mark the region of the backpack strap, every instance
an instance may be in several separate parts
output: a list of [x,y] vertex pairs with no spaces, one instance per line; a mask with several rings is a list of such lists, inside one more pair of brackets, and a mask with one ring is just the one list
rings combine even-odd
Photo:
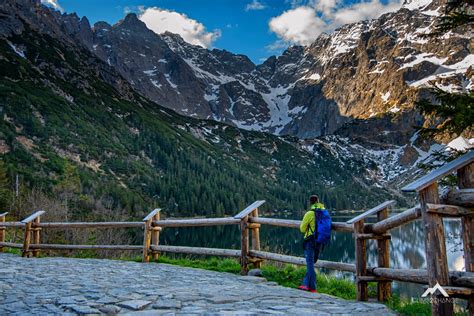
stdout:
[[317,222],[316,209],[312,209],[312,210],[314,213],[315,230],[313,231],[311,228],[311,221],[307,227],[305,235],[306,235],[308,231],[311,231],[311,235],[314,235],[315,232],[317,232]]
[[[305,234],[305,237],[308,233],[308,231],[311,231],[311,235],[315,234],[314,233],[314,232],[311,228],[311,221],[307,226]],[[316,217],[314,217],[315,223],[315,230],[316,228]],[[316,214],[314,210],[311,209],[310,212],[311,210],[315,213],[313,214]]]

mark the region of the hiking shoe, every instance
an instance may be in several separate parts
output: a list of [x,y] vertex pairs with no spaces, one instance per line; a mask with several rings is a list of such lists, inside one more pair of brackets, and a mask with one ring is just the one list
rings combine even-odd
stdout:
[[309,288],[303,285],[302,285],[298,287],[298,289],[306,291],[309,291]]
[[311,293],[317,293],[319,292],[315,289],[309,290]]

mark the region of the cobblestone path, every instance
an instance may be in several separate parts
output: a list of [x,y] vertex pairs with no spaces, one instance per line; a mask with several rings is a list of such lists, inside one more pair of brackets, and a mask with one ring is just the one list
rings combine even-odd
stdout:
[[24,258],[10,254],[0,254],[0,315],[16,314],[20,315],[79,314],[114,314],[118,313],[151,315],[164,314],[250,315],[271,314],[306,315],[352,315],[357,314],[388,315],[393,314],[384,305],[343,300],[327,295],[310,293],[283,287],[256,277],[243,277],[227,273],[215,272],[154,263],[147,264],[125,261],[97,259],[45,258]]

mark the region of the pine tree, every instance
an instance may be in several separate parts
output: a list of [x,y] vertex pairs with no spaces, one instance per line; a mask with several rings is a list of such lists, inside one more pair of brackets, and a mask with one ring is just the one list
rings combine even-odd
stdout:
[[435,28],[434,35],[441,35],[457,28],[465,26],[471,26],[474,22],[474,15],[472,14],[474,10],[474,0],[451,0],[447,2],[445,9],[445,14],[440,17],[438,22]]
[[447,131],[451,133],[460,134],[464,131],[472,127],[474,120],[474,111],[473,107],[474,103],[474,92],[464,93],[450,93],[436,87],[430,89],[440,103],[434,104],[425,99],[418,102],[417,105],[423,114],[432,115],[436,115],[444,119],[444,122],[435,129],[433,128],[426,128],[422,129],[422,132],[428,135],[434,134]]
[[66,214],[68,215],[68,211],[74,198],[81,192],[81,181],[79,175],[75,166],[68,162],[64,166],[63,173],[58,184],[55,186],[54,190],[64,202],[64,206],[66,210]]
[[0,161],[0,213],[2,213],[6,210],[7,210],[10,204],[11,191],[10,188],[8,176],[7,171],[5,165],[3,161]]
[[[426,135],[431,135],[446,132],[451,132],[459,135],[465,131],[472,132],[474,117],[474,91],[455,93],[447,92],[442,90],[437,87],[432,87],[430,90],[438,102],[434,103],[427,99],[423,99],[416,103],[417,108],[424,114],[433,115],[443,119],[443,123],[435,128],[426,128],[421,131]],[[474,0],[452,0],[447,3],[444,15],[440,17],[433,33],[428,36],[439,36],[451,31],[463,28],[472,29],[474,22],[474,16],[472,13],[474,9]]]

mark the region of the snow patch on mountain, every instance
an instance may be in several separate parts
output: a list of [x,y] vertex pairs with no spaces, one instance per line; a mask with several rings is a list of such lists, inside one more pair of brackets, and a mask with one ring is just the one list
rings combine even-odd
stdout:
[[265,127],[275,127],[275,133],[279,134],[284,127],[293,119],[289,115],[289,111],[288,104],[290,100],[291,96],[288,94],[288,90],[294,86],[292,85],[285,86],[287,87],[279,86],[275,88],[271,88],[269,93],[262,94],[263,98],[267,104],[270,111],[270,119],[262,125]]
[[470,150],[474,148],[474,138],[467,139],[462,136],[459,136],[447,144],[447,147],[459,151],[463,151]]
[[26,59],[25,52],[25,50],[20,48],[16,45],[14,44],[9,41],[7,41],[7,42],[14,52],[19,56],[25,59]]
[[404,4],[403,3],[402,8],[405,8],[409,10],[422,10],[432,3],[432,0],[406,0]]
[[[302,148],[311,153],[317,156],[320,146],[330,150],[335,159],[340,160],[341,164],[346,165],[355,162],[361,167],[367,169],[367,180],[371,179],[382,185],[386,183],[394,183],[408,175],[412,178],[416,174],[422,172],[418,165],[423,164],[437,165],[444,163],[436,160],[435,152],[442,154],[451,148],[464,151],[474,147],[474,139],[468,140],[459,136],[447,145],[437,144],[433,144],[427,147],[417,147],[418,133],[414,133],[408,144],[401,146],[392,145],[388,147],[372,148],[355,143],[348,138],[333,135],[309,140],[302,141]],[[406,157],[407,152],[412,152],[416,155],[409,161],[403,162]]]
[[429,53],[421,53],[419,54],[414,56],[410,54],[410,55],[406,56],[405,59],[409,59],[414,58],[413,60],[409,62],[402,65],[399,69],[400,70],[406,68],[411,68],[418,64],[422,63],[423,62],[429,62],[437,65],[441,65],[449,59],[447,57],[443,58],[440,58]]
[[391,93],[389,92],[384,93],[380,92],[381,100],[382,98],[383,102],[388,102],[388,100],[390,96]]
[[[421,79],[413,81],[408,81],[407,84],[412,87],[416,87],[427,86],[432,81],[439,79],[447,78],[452,77],[458,74],[464,74],[468,69],[473,67],[474,63],[474,54],[467,55],[463,60],[456,63],[449,65],[445,64],[446,58],[429,57],[426,61],[439,65],[438,69],[432,74]],[[464,89],[460,86],[450,84],[446,85],[440,84],[436,84],[438,88],[442,89],[448,92],[458,91],[461,90],[461,91],[465,90],[465,87],[469,87],[472,82],[472,78],[468,78],[469,83],[465,85]],[[417,62],[421,59],[416,59]]]

